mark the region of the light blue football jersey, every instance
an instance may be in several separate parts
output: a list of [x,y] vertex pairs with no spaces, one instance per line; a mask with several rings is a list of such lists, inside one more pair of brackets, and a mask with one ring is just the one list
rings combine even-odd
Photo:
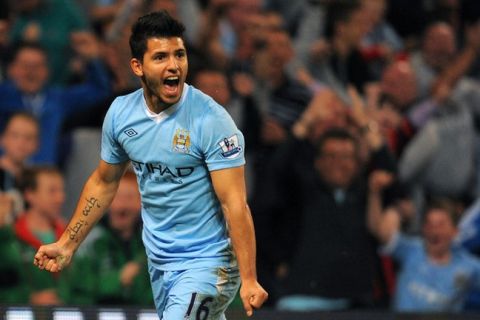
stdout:
[[158,114],[153,114],[148,108],[141,89],[127,95],[116,98],[109,109],[104,121],[102,136],[101,157],[105,162],[115,164],[130,160],[136,173],[142,199],[143,238],[148,256],[153,266],[161,270],[183,270],[195,267],[201,268],[206,267],[232,266],[236,264],[221,207],[214,191],[209,172],[226,168],[238,167],[244,165],[244,138],[225,109],[208,96],[191,86],[185,84],[181,99],[178,103]]
[[473,288],[480,288],[480,261],[458,246],[452,246],[452,255],[449,263],[442,265],[432,263],[428,256],[422,239],[417,237],[408,237],[398,233],[383,252],[391,255],[400,265],[394,300],[394,310],[404,312],[457,312],[462,310],[469,290]]

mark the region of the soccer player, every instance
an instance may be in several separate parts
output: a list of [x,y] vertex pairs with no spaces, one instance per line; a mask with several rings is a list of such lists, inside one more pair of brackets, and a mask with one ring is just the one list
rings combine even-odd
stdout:
[[129,44],[132,52],[131,69],[141,80],[142,88],[128,95],[117,98],[112,104],[104,120],[101,156],[101,161],[84,186],[79,202],[66,231],[56,243],[40,247],[34,259],[34,265],[55,273],[68,265],[75,251],[110,204],[123,174],[129,163],[133,164],[142,197],[143,238],[148,258],[151,281],[156,307],[160,318],[169,320],[198,319],[225,319],[224,312],[236,293],[241,281],[240,295],[247,315],[252,315],[254,308],[259,308],[267,298],[267,293],[257,281],[255,261],[255,236],[250,212],[246,201],[244,175],[244,139],[226,111],[209,97],[185,83],[188,67],[187,55],[183,38],[184,26],[163,11],[142,16],[133,26]]

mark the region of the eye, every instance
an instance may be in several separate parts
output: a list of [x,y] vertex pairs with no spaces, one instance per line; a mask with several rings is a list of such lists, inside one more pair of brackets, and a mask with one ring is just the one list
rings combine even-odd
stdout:
[[176,53],[176,57],[178,58],[182,58],[186,56],[186,52],[184,51],[177,51]]
[[156,54],[153,56],[153,60],[164,60],[166,58],[166,54],[162,53],[158,53],[160,54]]

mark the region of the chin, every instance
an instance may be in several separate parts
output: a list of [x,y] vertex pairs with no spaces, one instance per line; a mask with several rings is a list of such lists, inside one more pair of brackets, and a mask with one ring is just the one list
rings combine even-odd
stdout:
[[166,104],[171,105],[178,103],[180,101],[181,95],[173,97],[168,97],[162,98],[162,99]]

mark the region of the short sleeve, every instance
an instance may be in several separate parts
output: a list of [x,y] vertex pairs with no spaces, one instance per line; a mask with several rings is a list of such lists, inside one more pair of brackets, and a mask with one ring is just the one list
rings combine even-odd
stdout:
[[124,150],[119,143],[116,136],[114,128],[115,128],[115,121],[114,102],[108,111],[106,115],[104,120],[102,129],[101,152],[101,159],[108,163],[115,164],[124,162],[129,160],[128,156]]
[[243,135],[237,127],[232,119],[225,109],[221,106],[213,105],[207,114],[205,114],[200,127],[201,133],[201,147],[209,171],[217,170],[241,166],[245,164],[244,154],[245,150],[244,139]]

